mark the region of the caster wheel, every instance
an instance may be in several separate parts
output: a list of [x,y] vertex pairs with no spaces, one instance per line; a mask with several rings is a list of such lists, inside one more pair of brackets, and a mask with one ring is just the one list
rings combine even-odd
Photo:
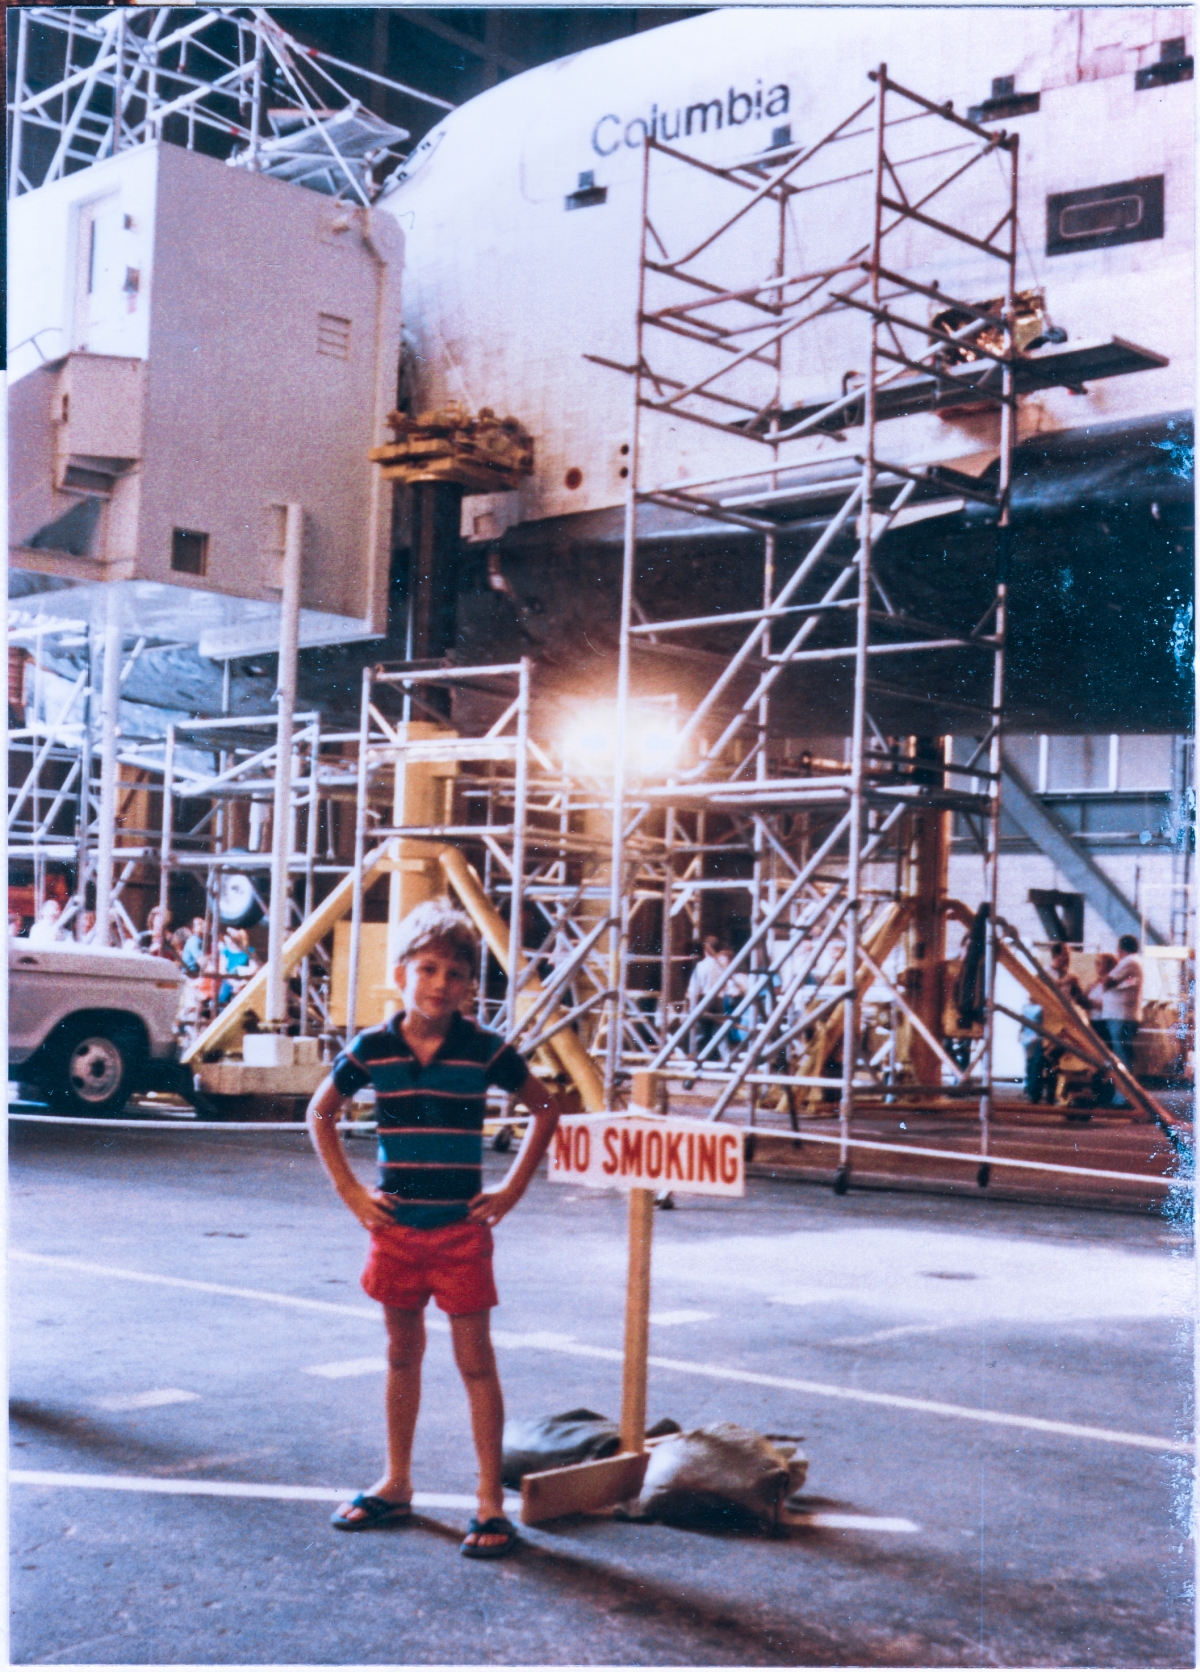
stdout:
[[848,1194],[850,1178],[850,1169],[848,1165],[838,1167],[834,1180],[833,1189],[835,1195],[842,1196]]

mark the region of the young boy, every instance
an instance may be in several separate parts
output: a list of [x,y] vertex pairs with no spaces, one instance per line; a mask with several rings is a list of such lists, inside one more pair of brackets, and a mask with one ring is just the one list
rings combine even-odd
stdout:
[[[396,970],[404,1007],[390,1022],[362,1031],[341,1054],[310,1104],[308,1122],[314,1144],[340,1198],[372,1236],[362,1288],[383,1305],[388,1342],[386,1401],[387,1465],[383,1476],[332,1516],[333,1527],[350,1532],[394,1524],[411,1516],[411,1452],[419,1405],[425,1307],[431,1294],[450,1319],[455,1359],[467,1391],[479,1468],[478,1511],[460,1551],[467,1557],[494,1558],[509,1554],[518,1540],[504,1513],[500,1468],[504,1406],[489,1330],[489,1310],[498,1303],[492,1272],[492,1229],[519,1201],[553,1138],[559,1107],[514,1049],[460,1014],[473,983],[477,945],[471,925],[444,900],[417,906],[401,923]],[[522,1145],[500,1188],[488,1194],[480,1191],[485,1090],[492,1084],[518,1096],[533,1116]],[[370,1191],[355,1179],[335,1125],[350,1097],[370,1082],[376,1089],[380,1171],[378,1188]]]

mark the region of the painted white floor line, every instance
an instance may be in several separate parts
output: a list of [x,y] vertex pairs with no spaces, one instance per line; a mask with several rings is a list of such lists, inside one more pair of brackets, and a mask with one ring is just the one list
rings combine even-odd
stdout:
[[864,1390],[668,1359],[654,1356],[647,1363],[656,1368],[797,1392],[814,1396],[881,1406],[1023,1430],[1042,1432],[1145,1449],[1160,1453],[1193,1453],[1195,1448],[1191,1442],[970,1407],[905,1396],[868,1392]]
[[387,1361],[383,1357],[365,1357],[303,1367],[303,1374],[331,1379],[342,1379],[387,1372]]
[[690,1324],[714,1320],[715,1315],[707,1312],[691,1310],[676,1310],[650,1313],[649,1323],[656,1326],[666,1326]]
[[[97,1489],[172,1495],[267,1499],[265,1500],[340,1503],[354,1497],[356,1489],[299,1486],[29,1470],[12,1470],[10,1477],[12,1484],[36,1487]],[[831,1512],[815,1512],[786,1515],[786,1526],[839,1530],[859,1530],[886,1533],[915,1533],[921,1530],[917,1524],[906,1518]],[[473,1495],[419,1492],[413,1494],[414,1509],[475,1511],[478,1503]],[[518,1512],[521,1504],[520,1497],[506,1496],[504,1503],[506,1513]]]
[[547,1350],[571,1351],[575,1344],[575,1338],[570,1335],[554,1331],[542,1330],[516,1332],[499,1329],[493,1329],[490,1334],[494,1344],[514,1348],[532,1347]]
[[[218,1133],[249,1132],[277,1133],[281,1132],[302,1133],[307,1130],[306,1123],[282,1122],[239,1122],[203,1121],[184,1115],[173,1118],[157,1120],[149,1117],[108,1120],[96,1117],[75,1117],[10,1110],[7,1115],[10,1122],[46,1124],[54,1126],[81,1126],[93,1128],[159,1131],[164,1130],[209,1131]],[[354,1123],[338,1122],[340,1131],[354,1131]]]
[[98,1408],[115,1412],[138,1410],[184,1403],[198,1400],[201,1396],[194,1392],[169,1388],[148,1391],[136,1394],[102,1398],[95,1402]]
[[[360,1489],[315,1487],[133,1476],[27,1470],[12,1470],[9,1477],[11,1484],[39,1487],[100,1489],[158,1494],[340,1503],[353,1498]],[[477,1501],[475,1495],[415,1492],[412,1500],[415,1509],[447,1509],[476,1511]],[[518,1497],[505,1497],[505,1512],[519,1511],[521,1501]]]
[[63,1256],[41,1254],[13,1249],[8,1256],[12,1260],[34,1263],[156,1285],[183,1288],[201,1292],[266,1302],[287,1307],[353,1316],[380,1321],[382,1313],[376,1304],[355,1305],[286,1295],[279,1293],[108,1266]]
[[[382,1323],[382,1309],[375,1303],[355,1305],[287,1295],[279,1293],[108,1266],[64,1256],[48,1255],[15,1249],[9,1251],[8,1260],[36,1263],[159,1286],[178,1287],[206,1293],[259,1301],[280,1306],[339,1314]],[[432,1314],[426,1320],[427,1330],[449,1333],[449,1322]],[[532,1344],[534,1337],[513,1336],[513,1344]],[[498,1334],[493,1331],[493,1340],[499,1340]]]
[[913,1335],[929,1334],[939,1332],[951,1326],[944,1324],[911,1324],[886,1329],[860,1336],[833,1338],[822,1345],[832,1347],[853,1347],[874,1344]]
[[[1192,1454],[1196,1448],[1190,1441],[1135,1433],[928,1400],[783,1377],[729,1367],[655,1356],[648,1358],[650,1367],[703,1378],[775,1388],[816,1397],[873,1405],[1017,1429],[1134,1447],[1160,1453]],[[295,1307],[379,1319],[378,1307],[360,1307],[98,1265],[66,1257],[11,1250],[9,1258],[165,1286],[183,1288]],[[552,1332],[517,1333],[494,1330],[491,1338],[498,1346],[525,1347],[623,1363],[622,1350],[589,1345]],[[442,1319],[430,1318],[426,1327],[446,1332],[450,1326]]]

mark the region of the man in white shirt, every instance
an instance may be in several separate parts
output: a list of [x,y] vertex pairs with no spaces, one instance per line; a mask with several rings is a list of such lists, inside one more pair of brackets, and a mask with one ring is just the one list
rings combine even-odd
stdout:
[[44,902],[34,923],[31,927],[27,938],[31,946],[45,947],[52,946],[62,938],[59,923],[62,913],[62,908],[56,899],[48,898]]
[[1118,961],[1103,981],[1101,1021],[1111,1043],[1132,1073],[1133,1061],[1133,1047],[1141,1016],[1141,1001],[1143,982],[1143,967],[1138,955],[1139,943],[1131,934],[1119,937],[1117,945]]
[[[690,1011],[704,996],[706,1002],[693,1030],[692,1039],[692,1055],[697,1056],[708,1043],[724,1015],[724,994],[718,989],[731,959],[730,950],[717,936],[705,936],[702,943],[703,957],[693,970],[688,984],[686,1002]],[[723,1043],[718,1050],[723,1061],[727,1054]]]

